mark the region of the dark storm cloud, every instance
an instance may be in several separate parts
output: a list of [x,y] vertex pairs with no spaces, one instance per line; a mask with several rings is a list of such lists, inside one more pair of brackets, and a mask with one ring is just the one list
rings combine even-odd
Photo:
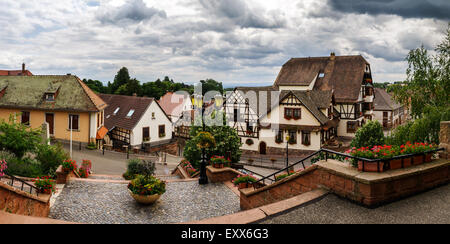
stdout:
[[255,11],[249,8],[246,2],[242,0],[199,0],[199,2],[204,9],[206,13],[211,14],[226,21],[230,22],[243,28],[258,28],[263,29],[280,28],[284,27],[286,23],[284,19],[279,17],[281,13],[275,12],[263,13],[260,11]]
[[113,7],[101,8],[96,16],[99,21],[104,24],[120,24],[126,22],[134,22],[136,23],[151,19],[155,16],[159,16],[163,18],[167,18],[166,12],[152,7],[147,7],[143,1],[144,0],[128,0],[124,5],[117,7]]
[[392,14],[407,18],[433,18],[445,20],[450,20],[450,0],[431,0],[427,1],[421,0],[368,0],[364,1],[346,0],[328,0],[329,5],[334,9],[341,12],[350,13],[358,13],[362,14],[366,13],[370,15],[385,14]]

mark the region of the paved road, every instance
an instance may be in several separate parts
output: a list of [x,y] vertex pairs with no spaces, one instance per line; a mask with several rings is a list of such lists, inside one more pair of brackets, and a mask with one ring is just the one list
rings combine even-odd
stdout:
[[[105,151],[105,155],[102,154],[102,151],[98,150],[88,150],[84,148],[80,151],[78,145],[74,145],[73,150],[73,158],[79,165],[83,159],[87,159],[91,160],[92,164],[92,169],[95,174],[104,174],[119,175],[123,174],[126,170],[127,164],[127,156],[125,153],[121,153],[112,151]],[[180,159],[181,158],[169,155],[167,157],[167,165],[163,165],[159,163],[156,164],[156,175],[162,175],[169,174],[172,169],[176,167]],[[69,145],[64,143],[64,147],[69,153]],[[136,155],[130,154],[130,158],[136,157]],[[155,157],[152,161],[156,161]]]
[[222,183],[212,183],[205,185],[199,185],[197,181],[185,182],[171,182],[167,183],[166,193],[154,204],[147,206],[138,204],[129,194],[127,188],[127,184],[84,182],[73,181],[66,186],[50,211],[50,218],[76,222],[80,223],[111,224],[115,223],[128,224],[137,224],[142,223],[161,224],[187,222],[240,212],[239,197],[230,189]]
[[352,203],[347,200],[339,198],[332,194],[328,195],[320,201],[296,209],[276,217],[263,221],[264,224],[335,224],[339,223],[356,224],[396,224],[400,223],[407,224],[419,223],[442,224],[450,224],[450,183],[439,188],[374,209],[369,209]]

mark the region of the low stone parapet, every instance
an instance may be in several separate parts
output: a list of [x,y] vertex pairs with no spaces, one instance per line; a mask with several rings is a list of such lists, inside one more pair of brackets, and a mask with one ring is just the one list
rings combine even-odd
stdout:
[[209,181],[213,183],[230,181],[237,177],[238,175],[242,175],[242,173],[236,170],[229,167],[219,168],[215,168],[211,166],[207,166],[206,169],[207,167],[206,173]]
[[335,160],[321,161],[306,169],[291,176],[285,178],[270,185],[257,189],[249,188],[240,190],[240,201],[241,209],[245,210],[261,206],[289,198],[312,190],[318,188],[324,188],[340,196],[370,207],[374,207],[400,199],[438,186],[450,182],[450,160],[444,159],[440,159],[432,162],[406,168],[388,171],[381,173],[361,172],[349,165]]
[[50,207],[50,199],[51,195],[45,194],[34,195],[20,190],[16,188],[0,182],[0,211],[5,211],[5,212],[23,215],[41,217],[47,217],[49,213]]

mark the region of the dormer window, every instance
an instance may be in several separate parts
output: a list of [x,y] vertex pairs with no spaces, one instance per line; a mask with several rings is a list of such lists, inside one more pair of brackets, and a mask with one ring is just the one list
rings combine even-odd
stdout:
[[322,72],[320,72],[318,76],[318,78],[323,78],[324,77],[324,73]]
[[113,115],[116,115],[120,109],[120,107],[117,107],[113,113]]
[[128,113],[126,117],[129,118],[134,114],[135,110],[133,109],[131,109]]
[[45,100],[51,102],[55,100],[55,94],[51,93],[47,93],[46,95],[45,93]]

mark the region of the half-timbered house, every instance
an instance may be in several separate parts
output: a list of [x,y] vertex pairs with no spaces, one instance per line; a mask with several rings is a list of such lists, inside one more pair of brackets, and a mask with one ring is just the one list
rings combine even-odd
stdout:
[[160,144],[171,141],[172,135],[172,124],[170,120],[158,103],[153,98],[104,94],[99,95],[109,106],[105,110],[105,126],[108,130],[108,136],[114,148],[121,148],[124,146],[145,147],[154,144]]

